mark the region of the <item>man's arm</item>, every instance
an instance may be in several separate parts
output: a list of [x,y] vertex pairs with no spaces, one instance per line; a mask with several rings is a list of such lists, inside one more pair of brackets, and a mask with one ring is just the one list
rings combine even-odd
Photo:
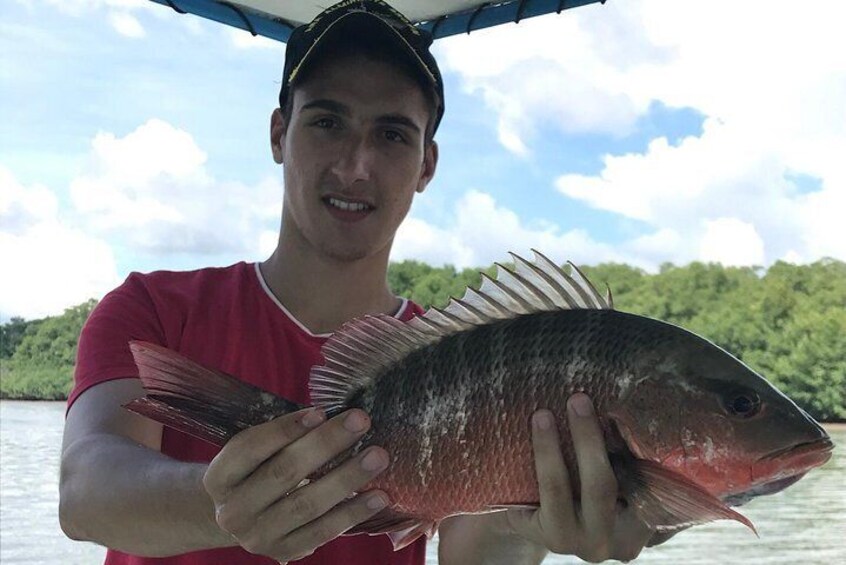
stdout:
[[462,516],[445,521],[440,531],[439,559],[441,564],[536,564],[541,562],[548,551],[575,555],[592,563],[612,559],[627,561],[635,558],[652,537],[652,532],[638,517],[633,508],[620,509],[617,504],[617,482],[607,457],[603,436],[589,399],[584,394],[576,394],[568,401],[568,421],[576,453],[581,485],[580,501],[575,503],[566,465],[560,447],[557,427],[550,412],[543,410],[534,415],[532,425],[533,446],[540,496],[540,507],[536,510],[515,509],[481,516]]
[[460,564],[467,565],[493,565],[498,564],[507,565],[540,564],[549,552],[545,547],[524,538],[515,533],[508,522],[505,511],[491,514],[458,516],[444,520],[438,529],[439,543],[438,550],[439,564],[444,565]]
[[126,411],[121,405],[144,394],[137,378],[100,383],[84,392],[71,407],[66,423],[60,479],[60,520],[63,529],[70,538],[92,541],[135,555],[166,556],[202,549],[240,545],[250,552],[285,561],[301,558],[379,511],[389,501],[383,492],[364,492],[349,499],[389,465],[386,451],[373,446],[322,477],[298,489],[302,480],[357,442],[370,427],[369,417],[359,410],[351,410],[328,421],[320,410],[304,410],[249,429],[233,437],[209,465],[179,462],[160,453],[161,427]]
[[122,405],[145,394],[137,378],[128,378],[101,383],[85,391],[72,405],[65,424],[60,477],[60,522],[65,533],[73,539],[91,541],[128,553],[150,556],[166,556],[195,550],[236,544],[235,540],[217,527],[214,516],[214,506],[202,483],[207,465],[177,461],[159,453],[162,425],[125,410]]

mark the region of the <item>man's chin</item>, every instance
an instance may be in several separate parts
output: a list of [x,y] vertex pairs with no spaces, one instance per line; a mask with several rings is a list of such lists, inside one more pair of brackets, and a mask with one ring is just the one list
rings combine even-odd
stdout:
[[321,250],[322,254],[326,257],[336,262],[347,263],[355,262],[367,259],[390,251],[390,245],[384,246],[365,245],[361,244],[357,245],[352,242],[346,242],[345,244],[339,245],[324,245]]

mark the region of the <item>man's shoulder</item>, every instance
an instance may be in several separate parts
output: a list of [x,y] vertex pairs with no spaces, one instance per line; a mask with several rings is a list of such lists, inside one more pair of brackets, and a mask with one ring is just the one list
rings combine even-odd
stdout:
[[181,305],[194,305],[217,301],[233,296],[240,295],[255,286],[255,263],[240,262],[226,267],[209,267],[185,271],[161,270],[146,272],[132,272],[121,285],[106,295],[104,302],[137,302],[158,307],[172,308]]
[[249,277],[253,276],[254,263],[239,262],[225,267],[207,267],[191,270],[159,270],[148,272],[132,272],[127,278],[127,283],[141,284],[146,287],[164,290],[169,289],[176,290],[187,287],[208,286],[218,286],[227,282],[235,283]]
[[254,268],[254,264],[242,261],[226,266],[212,266],[189,270],[168,270],[164,269],[146,272],[133,271],[130,276],[159,281],[186,281],[209,278],[214,279],[225,278],[242,275],[244,271]]

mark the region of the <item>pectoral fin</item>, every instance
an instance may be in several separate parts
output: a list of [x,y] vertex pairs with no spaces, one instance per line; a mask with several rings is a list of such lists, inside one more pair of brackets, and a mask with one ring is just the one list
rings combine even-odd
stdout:
[[681,475],[669,470],[654,462],[643,460],[637,460],[626,465],[626,471],[621,478],[621,491],[629,503],[633,504],[644,521],[658,531],[672,531],[688,526],[723,519],[735,520],[745,525],[758,535],[755,527],[746,517],[731,508],[698,485]]

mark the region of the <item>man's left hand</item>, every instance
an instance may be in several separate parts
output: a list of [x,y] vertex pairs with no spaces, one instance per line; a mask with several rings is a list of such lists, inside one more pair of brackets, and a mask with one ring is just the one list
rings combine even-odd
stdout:
[[560,447],[558,430],[552,413],[547,410],[540,410],[534,414],[532,423],[533,445],[540,497],[540,507],[535,510],[512,509],[507,512],[507,523],[516,534],[555,553],[575,555],[589,562],[599,562],[608,559],[627,561],[636,558],[655,533],[639,518],[633,508],[617,503],[618,485],[607,455],[604,439],[590,399],[585,394],[577,393],[568,400],[568,421],[576,455],[581,486],[580,501],[574,500],[569,473]]

